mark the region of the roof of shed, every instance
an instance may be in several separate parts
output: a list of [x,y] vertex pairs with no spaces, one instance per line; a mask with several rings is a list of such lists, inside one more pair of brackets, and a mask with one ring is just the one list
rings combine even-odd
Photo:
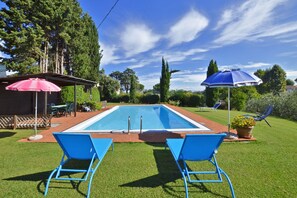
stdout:
[[16,76],[0,78],[0,83],[5,83],[10,84],[18,81],[23,80],[30,78],[40,78],[45,79],[61,87],[66,86],[80,85],[84,85],[93,86],[97,84],[97,82],[84,79],[72,76],[65,75],[53,73],[41,73],[37,74],[32,74],[28,75]]

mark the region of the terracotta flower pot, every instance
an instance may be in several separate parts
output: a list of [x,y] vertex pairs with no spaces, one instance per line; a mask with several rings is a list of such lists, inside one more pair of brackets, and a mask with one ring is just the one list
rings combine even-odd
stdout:
[[236,128],[237,134],[239,138],[245,138],[249,139],[252,138],[252,134],[253,126],[252,127],[244,128]]

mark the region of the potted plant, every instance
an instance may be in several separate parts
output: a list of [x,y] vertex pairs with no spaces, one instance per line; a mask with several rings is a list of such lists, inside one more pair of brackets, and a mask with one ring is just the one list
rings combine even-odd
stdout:
[[244,116],[242,115],[237,115],[239,116],[235,116],[231,123],[231,127],[234,129],[236,129],[238,137],[245,138],[251,139],[250,138],[252,137],[252,130],[256,123],[253,117]]

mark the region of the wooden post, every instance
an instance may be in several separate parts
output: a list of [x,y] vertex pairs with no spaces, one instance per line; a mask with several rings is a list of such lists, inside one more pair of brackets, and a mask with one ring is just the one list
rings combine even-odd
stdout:
[[77,86],[75,82],[74,89],[74,117],[76,117],[77,105],[77,87],[75,86]]
[[48,101],[47,103],[48,99],[48,93],[46,92],[44,92],[44,98],[45,96],[44,101],[44,115],[47,115],[48,113],[47,105]]
[[13,130],[16,130],[17,126],[17,115],[14,115],[13,119],[14,125],[13,126]]

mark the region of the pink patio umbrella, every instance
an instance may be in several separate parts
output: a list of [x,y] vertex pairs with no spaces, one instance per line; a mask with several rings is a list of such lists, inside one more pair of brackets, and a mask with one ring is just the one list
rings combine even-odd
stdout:
[[6,90],[21,91],[31,91],[36,93],[35,96],[35,123],[34,128],[35,132],[35,136],[32,136],[28,139],[32,140],[35,140],[43,138],[42,137],[42,135],[37,135],[37,106],[38,92],[42,92],[40,91],[47,92],[58,92],[62,89],[61,88],[54,84],[44,79],[36,78],[29,78],[31,79],[22,80],[14,83],[6,87]]

